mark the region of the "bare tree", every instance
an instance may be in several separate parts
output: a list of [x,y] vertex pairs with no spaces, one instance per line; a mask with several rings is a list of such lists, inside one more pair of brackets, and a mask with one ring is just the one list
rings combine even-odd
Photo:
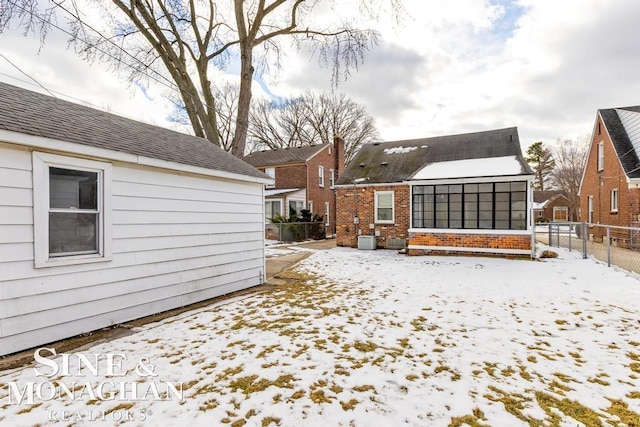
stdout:
[[379,140],[379,136],[374,120],[366,111],[365,107],[343,94],[334,94],[305,92],[302,96],[287,99],[277,102],[264,101],[256,104],[252,110],[249,137],[249,141],[256,149],[271,148],[279,148],[327,143],[331,143],[335,135],[339,135],[345,140],[345,162],[348,163],[362,144]]
[[553,156],[555,160],[555,166],[551,174],[552,181],[557,189],[561,190],[569,202],[569,218],[577,218],[577,215],[580,203],[578,192],[586,160],[589,144],[589,139],[587,135],[574,140],[557,140],[552,149]]
[[[56,14],[62,15],[71,22],[71,43],[84,59],[107,61],[133,82],[151,78],[163,82],[179,93],[179,98],[195,134],[221,146],[215,107],[216,101],[212,88],[210,64],[222,69],[230,58],[240,58],[240,68],[238,101],[231,152],[242,158],[245,150],[252,94],[251,85],[256,70],[280,63],[281,43],[285,37],[293,38],[293,44],[299,48],[305,47],[315,54],[321,63],[331,68],[334,84],[362,62],[364,53],[377,43],[379,33],[370,29],[358,29],[352,22],[340,20],[338,12],[323,25],[318,20],[320,6],[325,14],[341,1],[334,0],[235,0],[228,2],[205,0],[87,0],[77,8],[77,0],[0,0],[0,33],[18,21],[27,33],[38,33],[43,41],[48,31],[56,26]],[[400,10],[401,0],[358,0],[362,13],[378,14],[380,4],[389,4],[393,11]]]
[[534,190],[538,190],[543,191],[548,188],[551,181],[551,174],[555,166],[555,162],[551,151],[540,140],[531,145],[527,150],[525,159],[531,166],[534,172]]

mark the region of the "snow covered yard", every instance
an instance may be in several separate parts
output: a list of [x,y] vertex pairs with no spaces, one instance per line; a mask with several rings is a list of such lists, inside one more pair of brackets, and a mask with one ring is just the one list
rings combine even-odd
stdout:
[[[36,376],[35,367],[44,375],[54,369],[40,364],[0,373],[0,425],[68,424],[87,425],[181,425],[188,421],[190,426],[232,425],[331,426],[341,425],[500,426],[640,425],[640,281],[590,260],[552,259],[541,262],[459,257],[409,257],[389,251],[365,251],[337,248],[315,253],[287,275],[289,283],[266,292],[188,313],[140,328],[135,334],[82,351],[87,355],[121,354],[126,357],[109,377],[101,365],[98,376],[83,368],[84,378],[73,374],[78,362],[71,356],[70,374],[60,372],[50,377]],[[46,382],[67,384],[71,391],[52,398],[35,396],[33,404],[10,403],[11,388]],[[92,398],[90,388],[116,390],[124,383],[142,390],[135,400],[130,392],[122,398]],[[162,385],[183,383],[182,402]]]

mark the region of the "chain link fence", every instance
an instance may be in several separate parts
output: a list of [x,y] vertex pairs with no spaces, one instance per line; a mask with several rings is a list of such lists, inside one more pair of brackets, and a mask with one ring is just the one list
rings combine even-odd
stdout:
[[330,225],[328,225],[323,222],[289,222],[285,223],[269,223],[265,224],[265,239],[281,242],[298,242],[308,240],[321,240],[326,238],[327,230],[330,229]]
[[598,224],[569,222],[563,223],[552,222],[552,223],[537,223],[534,229],[535,237],[534,241],[536,245],[542,244],[552,248],[563,248],[563,257],[574,258],[583,258],[592,257],[605,263],[609,266],[613,265],[633,273],[640,274],[640,227],[632,227],[610,226]]

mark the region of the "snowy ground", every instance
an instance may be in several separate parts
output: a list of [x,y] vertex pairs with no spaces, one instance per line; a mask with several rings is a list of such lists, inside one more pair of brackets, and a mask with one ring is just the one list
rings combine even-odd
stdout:
[[[185,425],[194,426],[230,425],[333,426],[409,425],[430,426],[519,426],[640,425],[640,281],[592,260],[548,259],[541,262],[465,257],[409,257],[390,251],[365,251],[337,248],[312,254],[289,276],[290,282],[271,291],[180,315],[142,328],[134,334],[84,351],[85,355],[123,354],[126,358],[109,377],[103,364],[98,376],[83,368],[84,378],[72,375],[77,364],[71,355],[71,374],[60,372],[52,377],[36,376],[35,367],[44,376],[63,364],[60,359],[0,373],[0,425],[12,426],[42,424],[112,425],[128,419],[127,425]],[[36,396],[33,404],[10,403],[10,383],[19,388],[46,382],[67,384],[72,393],[54,397]],[[93,399],[86,389],[103,383],[108,391],[135,382],[147,392],[144,398]],[[163,384],[183,383],[183,402],[162,388]],[[160,396],[149,391],[155,383]]]

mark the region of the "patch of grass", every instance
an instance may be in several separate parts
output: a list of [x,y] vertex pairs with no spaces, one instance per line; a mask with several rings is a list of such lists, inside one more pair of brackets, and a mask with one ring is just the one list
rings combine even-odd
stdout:
[[548,394],[541,392],[536,392],[536,400],[538,404],[551,419],[552,425],[559,425],[560,419],[556,412],[558,410],[577,421],[582,423],[587,426],[601,426],[602,422],[598,414],[593,410],[575,401],[570,400],[566,398],[560,400]]
[[535,356],[531,355],[527,357],[527,361],[529,361],[531,363],[537,363],[537,358]]
[[375,351],[378,347],[378,345],[374,343],[370,342],[363,342],[359,341],[354,344],[353,343],[353,348],[362,352],[371,352]]
[[291,395],[289,399],[297,400],[305,396],[305,391],[301,389],[299,389]]
[[410,374],[405,377],[408,381],[414,381],[418,379],[419,377],[419,376],[414,374]]
[[566,320],[558,319],[554,321],[556,322],[555,323],[559,325],[566,325],[568,322]]
[[634,362],[629,365],[630,368],[633,372],[638,373],[640,374],[640,363],[638,362]]
[[501,372],[502,376],[507,377],[511,377],[516,371],[510,366],[509,366],[506,368],[501,370]]
[[620,421],[618,422],[623,424],[630,427],[640,426],[640,415],[636,412],[630,410],[626,402],[620,400],[608,399],[611,403],[611,406],[605,411],[611,414],[618,417]]
[[127,410],[131,408],[135,405],[132,401],[128,403],[121,403],[112,408],[108,409],[109,410],[104,411],[104,415],[106,415],[119,410]]
[[291,375],[282,375],[273,381],[261,378],[254,374],[236,379],[230,382],[229,386],[232,391],[241,390],[245,395],[266,390],[268,387],[273,386],[280,388],[293,389],[292,381],[296,379]]
[[468,415],[461,417],[456,417],[452,418],[448,426],[449,427],[459,427],[463,426],[478,427],[482,427],[486,425],[486,419],[484,413],[478,408],[473,408],[473,415]]
[[277,426],[280,426],[281,419],[280,418],[272,417],[266,417],[262,419],[261,424],[262,427],[267,427],[273,423],[274,424]]
[[345,411],[349,410],[353,410],[359,402],[359,401],[355,399],[352,399],[346,402],[342,401],[341,400],[340,404],[343,410]]
[[214,409],[219,406],[219,402],[215,399],[209,399],[199,406],[199,410],[205,412],[208,410]]
[[632,399],[640,399],[640,392],[636,391],[635,391],[627,394],[626,397]]
[[426,331],[422,323],[426,321],[427,320],[424,316],[420,316],[415,319],[414,319],[409,323],[414,327],[414,331],[418,332],[422,331]]
[[373,385],[363,385],[361,386],[356,386],[352,388],[353,391],[360,392],[365,392],[371,390],[375,392],[377,391]]
[[36,404],[30,405],[17,411],[16,414],[23,414],[31,412],[32,410],[37,408],[41,406],[42,404],[43,403],[38,403]]
[[309,397],[313,402],[317,404],[326,403],[331,403],[331,398],[326,396],[323,389],[317,389],[317,390],[311,391],[309,395]]

